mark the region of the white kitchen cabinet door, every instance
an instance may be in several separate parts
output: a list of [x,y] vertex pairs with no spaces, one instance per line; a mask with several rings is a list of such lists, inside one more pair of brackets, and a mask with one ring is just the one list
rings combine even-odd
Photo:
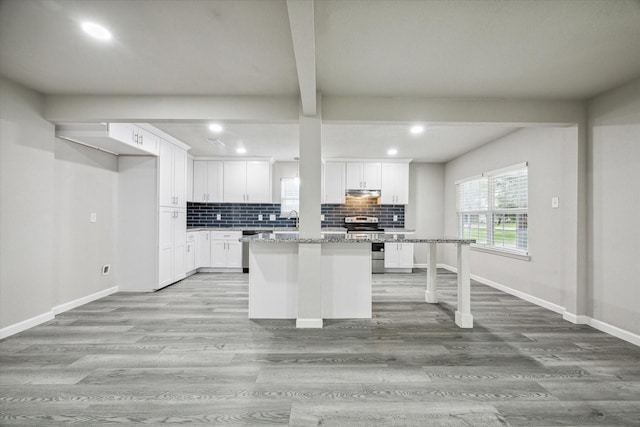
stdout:
[[409,163],[383,163],[381,177],[382,177],[381,188],[382,204],[408,204],[409,192]]
[[380,190],[381,181],[381,163],[357,162],[348,162],[346,165],[346,189],[357,189]]
[[237,242],[229,241],[227,247],[227,263],[226,267],[231,268],[242,268],[242,242]]
[[159,164],[159,178],[160,206],[186,208],[186,193],[187,155],[185,150],[167,141],[160,139]]
[[159,163],[159,199],[160,206],[172,207],[176,206],[174,202],[175,201],[173,192],[174,188],[173,179],[173,153],[174,145],[164,140],[160,140]]
[[174,273],[174,230],[175,210],[172,208],[161,208],[159,214],[159,287],[163,287],[173,282]]
[[384,268],[398,268],[399,262],[399,244],[395,243],[384,243]]
[[210,267],[215,268],[225,268],[227,265],[227,246],[228,242],[220,240],[211,240],[211,250]]
[[394,269],[398,268],[405,269],[409,269],[413,268],[413,243],[384,243],[385,251],[384,267],[388,269]]
[[130,124],[116,123],[108,123],[108,133],[111,138],[116,139],[129,145],[135,146],[135,140],[134,136],[135,132],[134,130],[134,126]]
[[197,246],[195,241],[188,241],[186,245],[186,271],[188,272],[193,271],[196,267],[196,256],[197,258],[196,248]]
[[345,162],[326,162],[324,166],[324,203],[341,204],[345,203]]
[[346,165],[346,189],[364,189],[363,174],[363,164],[361,163],[348,162]]
[[400,246],[400,251],[398,259],[399,268],[413,268],[413,252],[414,247],[413,243],[402,243],[398,245]]
[[246,181],[247,165],[245,161],[225,161],[224,164],[223,177],[224,175],[223,185],[224,202],[231,203],[241,203],[246,202]]
[[197,238],[197,257],[196,264],[197,268],[204,267],[210,267],[211,258],[211,254],[210,231],[199,231]]
[[206,202],[223,202],[223,162],[219,161],[206,161],[207,165],[206,192]]
[[364,188],[372,190],[379,190],[381,187],[381,163],[363,163],[363,168],[362,166],[363,174]]
[[174,186],[173,191],[175,199],[175,205],[181,208],[186,208],[187,175],[187,152],[179,147],[174,146],[173,155],[173,173],[174,171],[173,180],[173,184]]
[[271,203],[271,169],[269,161],[248,161],[246,168],[246,202],[251,203]]
[[208,189],[208,161],[193,161],[193,202],[206,202],[206,200]]
[[135,134],[134,137],[136,145],[137,145],[146,151],[156,154],[158,153],[159,145],[160,138],[152,133],[148,131],[137,126],[134,126],[134,130]]
[[174,281],[184,278],[186,274],[186,210],[178,209],[175,212],[175,217],[173,222],[174,230],[173,228],[174,236]]

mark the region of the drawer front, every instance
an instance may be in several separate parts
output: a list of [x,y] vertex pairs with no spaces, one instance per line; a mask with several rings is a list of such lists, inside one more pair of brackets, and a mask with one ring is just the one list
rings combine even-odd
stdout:
[[197,233],[193,232],[188,232],[186,238],[188,242],[195,241],[196,239]]
[[236,241],[242,237],[242,232],[240,231],[211,231],[211,239],[214,240],[236,240]]

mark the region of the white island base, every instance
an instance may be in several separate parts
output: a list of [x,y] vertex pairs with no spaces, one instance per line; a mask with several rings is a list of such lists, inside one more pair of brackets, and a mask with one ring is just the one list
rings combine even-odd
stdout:
[[[371,242],[349,244],[337,243],[322,243],[321,253],[322,267],[322,319],[372,318],[371,263]],[[298,243],[277,243],[263,244],[251,241],[249,253],[249,319],[296,319],[298,314]]]

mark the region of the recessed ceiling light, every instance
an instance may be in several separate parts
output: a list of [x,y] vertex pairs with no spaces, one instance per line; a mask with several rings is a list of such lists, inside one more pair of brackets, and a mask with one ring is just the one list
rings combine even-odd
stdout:
[[247,150],[245,148],[239,147],[241,148],[237,148],[236,151],[238,154],[242,154],[246,153]]
[[398,150],[394,148],[387,150],[387,154],[391,156],[396,155],[397,155],[398,151]]
[[217,123],[214,123],[209,125],[209,130],[215,133],[219,133],[223,131],[224,129],[222,125]]
[[410,128],[410,133],[415,135],[423,133],[425,129],[424,126],[420,125],[415,125]]
[[86,33],[92,37],[103,41],[107,41],[113,38],[111,32],[104,27],[96,23],[92,22],[82,22],[81,27]]

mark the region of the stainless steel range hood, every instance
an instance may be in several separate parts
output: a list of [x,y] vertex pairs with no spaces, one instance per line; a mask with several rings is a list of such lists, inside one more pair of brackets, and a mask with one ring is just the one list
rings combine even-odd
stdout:
[[381,191],[379,190],[354,189],[353,189],[347,189],[346,192],[346,196],[349,197],[360,197],[373,198],[377,198],[381,197]]

